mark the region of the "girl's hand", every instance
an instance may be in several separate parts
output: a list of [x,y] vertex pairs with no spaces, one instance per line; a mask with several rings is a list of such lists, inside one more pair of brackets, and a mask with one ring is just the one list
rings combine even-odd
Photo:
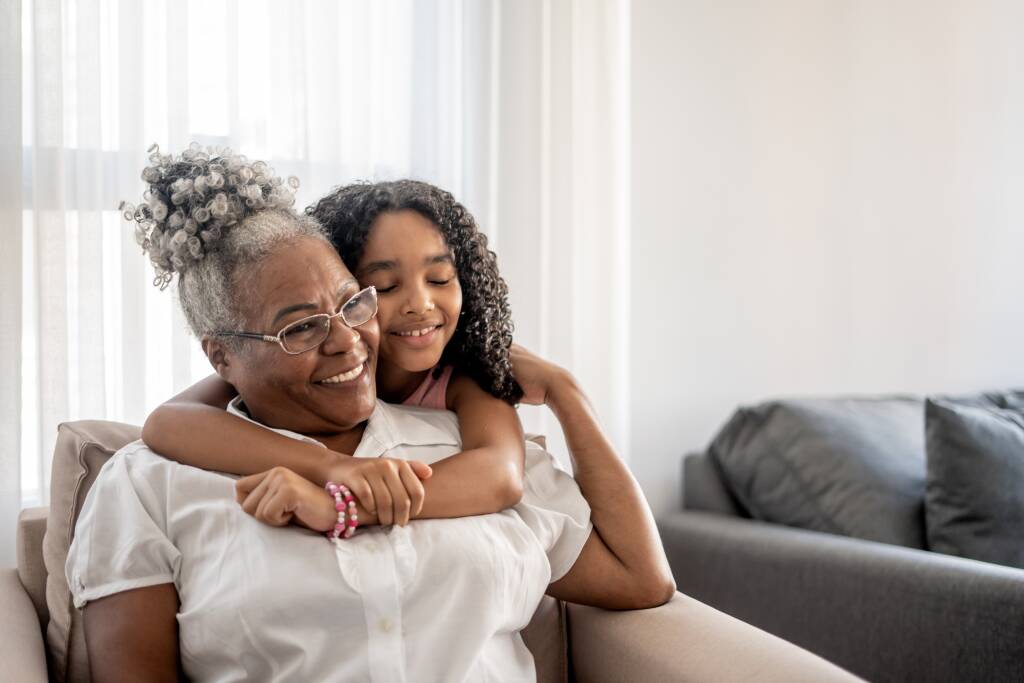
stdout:
[[262,522],[272,526],[285,526],[294,520],[314,531],[327,531],[333,527],[337,519],[333,498],[323,489],[292,471],[282,466],[236,480],[236,499],[241,505],[244,511]]
[[433,471],[426,463],[390,458],[361,458],[342,456],[337,464],[331,467],[327,479],[346,485],[357,499],[368,512],[375,515],[378,522],[383,525],[395,524],[405,526],[412,516],[418,515],[422,510],[425,494],[421,480],[429,478]]
[[525,393],[520,402],[532,405],[542,405],[548,403],[551,394],[555,387],[563,383],[571,382],[572,378],[568,371],[536,355],[517,344],[513,344],[510,349],[510,360],[513,366],[513,374]]

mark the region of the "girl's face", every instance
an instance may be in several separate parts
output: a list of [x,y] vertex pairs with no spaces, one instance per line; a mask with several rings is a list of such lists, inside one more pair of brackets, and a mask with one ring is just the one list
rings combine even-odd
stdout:
[[375,285],[379,296],[377,320],[381,331],[379,356],[381,360],[410,372],[422,372],[437,365],[444,349],[455,333],[462,307],[462,293],[451,251],[439,229],[431,221],[414,210],[402,210],[382,214],[374,221],[360,261],[356,269],[356,276],[363,286]]

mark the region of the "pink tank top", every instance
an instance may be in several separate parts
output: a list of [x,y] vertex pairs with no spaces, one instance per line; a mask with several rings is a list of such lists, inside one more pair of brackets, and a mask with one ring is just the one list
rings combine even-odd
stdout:
[[406,399],[401,403],[405,405],[416,406],[440,410],[447,410],[446,397],[447,388],[453,371],[453,366],[446,366],[435,380],[435,369],[431,370],[416,390]]

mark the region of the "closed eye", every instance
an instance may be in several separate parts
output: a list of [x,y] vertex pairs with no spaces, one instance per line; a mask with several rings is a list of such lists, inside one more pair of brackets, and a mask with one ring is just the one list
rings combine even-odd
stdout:
[[288,328],[284,333],[285,336],[299,334],[303,334],[310,331],[315,325],[313,322],[305,322],[294,325]]

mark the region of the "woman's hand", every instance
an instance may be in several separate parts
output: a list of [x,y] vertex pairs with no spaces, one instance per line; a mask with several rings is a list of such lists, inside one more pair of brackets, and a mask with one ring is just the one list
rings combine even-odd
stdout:
[[425,492],[421,480],[429,478],[433,471],[426,463],[390,458],[361,458],[341,456],[328,472],[327,480],[346,485],[362,506],[375,515],[379,524],[406,526],[412,516],[419,514],[423,507]]
[[520,402],[532,405],[542,405],[548,403],[552,392],[559,386],[573,381],[572,376],[567,370],[536,355],[519,345],[513,344],[510,349],[510,360],[513,366],[513,374],[525,393]]
[[276,467],[266,471],[239,479],[236,483],[236,499],[241,505],[244,511],[262,522],[272,526],[285,526],[294,520],[314,531],[327,531],[333,528],[337,518],[334,500],[326,491],[303,477],[284,467]]

